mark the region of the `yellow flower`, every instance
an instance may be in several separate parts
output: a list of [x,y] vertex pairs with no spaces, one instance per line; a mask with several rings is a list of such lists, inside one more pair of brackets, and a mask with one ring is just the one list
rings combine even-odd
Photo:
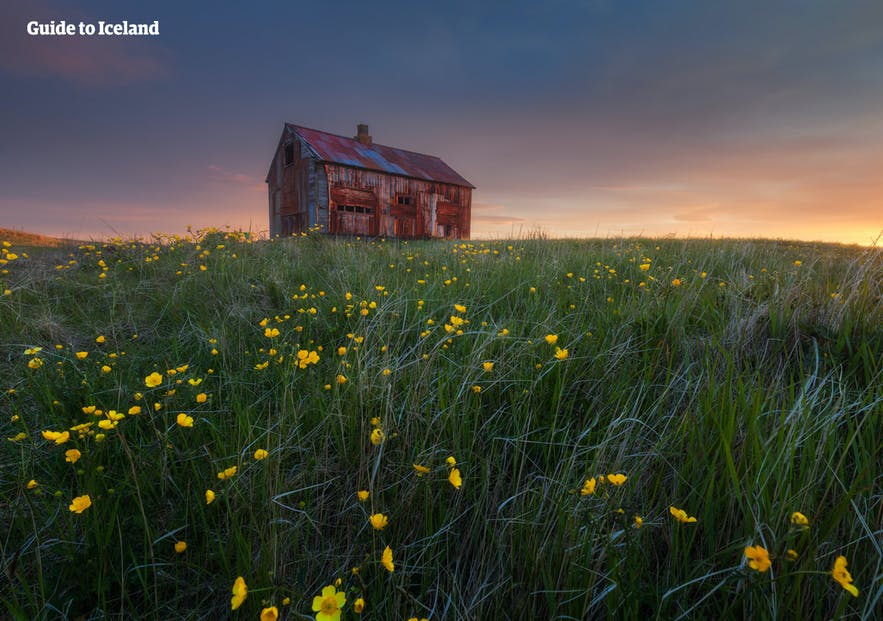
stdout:
[[647,271],[650,269],[651,265],[650,263],[643,263],[639,265],[639,269],[642,271]]
[[190,416],[189,416],[184,413],[178,413],[176,421],[179,426],[184,427],[192,428],[194,423],[194,419]]
[[85,359],[89,355],[89,351],[80,351],[75,354],[77,358],[77,359],[81,360]]
[[341,614],[341,610],[346,602],[345,591],[337,592],[335,586],[330,585],[323,588],[320,596],[315,596],[312,603],[312,610],[317,613],[316,618],[317,621],[339,621]]
[[489,373],[493,371],[494,366],[494,362],[488,361],[484,362],[483,363],[483,368],[484,372]]
[[217,473],[217,478],[221,480],[225,480],[231,478],[236,474],[237,470],[237,466],[232,466],[222,471]]
[[102,335],[98,335],[100,336],[96,337],[95,342],[100,344],[105,343],[106,340],[104,336]]
[[635,529],[639,529],[641,528],[643,524],[643,520],[641,516],[635,515],[634,518]]
[[101,370],[102,373],[106,374],[111,372],[113,368],[107,365],[103,365],[100,370]]
[[35,488],[38,487],[38,483],[36,480],[32,479],[26,484],[26,488],[30,490]]
[[680,522],[685,523],[693,523],[697,521],[696,517],[688,516],[686,511],[677,508],[673,506],[670,506],[670,513],[674,518]]
[[180,554],[186,551],[187,547],[187,543],[184,541],[179,541],[175,543],[174,548],[176,553]]
[[394,571],[395,567],[393,560],[393,554],[391,548],[387,545],[382,554],[381,560],[381,564],[391,573]]
[[473,387],[472,385],[472,391],[476,394],[477,394],[481,393],[482,389],[482,387],[478,385],[474,385]]
[[76,461],[80,459],[81,455],[80,451],[76,449],[70,449],[65,452],[65,461],[71,463],[76,463]]
[[274,338],[278,336],[279,336],[280,332],[277,328],[266,328],[264,332],[264,336],[268,338]]
[[454,456],[450,456],[446,458],[446,462],[449,467],[452,467],[456,466],[457,462]]
[[556,344],[558,340],[558,336],[554,334],[547,334],[545,337],[545,341],[550,345],[554,345]]
[[347,352],[347,348],[343,346],[339,346],[337,350],[337,354],[340,356],[344,356]]
[[584,496],[595,494],[597,482],[594,476],[590,479],[585,480],[584,484],[580,492]]
[[430,469],[427,467],[416,463],[412,465],[416,472],[418,477],[420,477],[430,472]]
[[347,376],[341,375],[343,374],[338,374],[336,377],[336,382],[341,385],[347,382],[348,381],[346,377]]
[[369,521],[372,527],[376,530],[383,530],[387,526],[388,522],[388,517],[381,513],[376,513],[369,516]]
[[160,385],[163,381],[163,376],[157,372],[153,372],[145,378],[145,385],[150,388],[156,387]]
[[855,597],[858,597],[859,590],[852,583],[853,579],[849,571],[846,569],[847,563],[846,557],[841,555],[837,557],[831,572],[833,579],[839,583],[842,587]]
[[260,621],[277,621],[278,617],[278,610],[276,606],[270,606],[272,607],[263,608],[260,615]]
[[91,506],[92,502],[90,497],[88,494],[73,498],[72,502],[69,506],[69,510],[75,513],[80,514]]
[[462,480],[460,472],[458,468],[453,468],[450,473],[448,479],[451,485],[455,487],[456,489],[460,489],[462,484]]
[[207,397],[206,393],[200,393],[198,394],[197,394],[195,399],[197,403],[202,403],[206,402],[207,398]]
[[26,433],[24,432],[19,432],[19,433],[12,437],[6,438],[11,442],[19,442],[27,438],[28,437]]
[[40,368],[44,365],[42,359],[36,357],[31,359],[28,363],[28,367],[35,370]]
[[799,512],[793,512],[790,518],[791,524],[802,527],[808,527],[809,523],[808,518],[803,514]]
[[206,505],[210,505],[215,499],[216,495],[214,491],[208,488],[205,492],[205,501]]
[[259,461],[264,459],[268,456],[268,452],[264,449],[260,448],[254,452],[254,459]]
[[568,358],[569,354],[568,349],[565,349],[556,347],[555,358],[559,360],[563,360]]
[[467,307],[463,305],[458,304],[454,304],[454,309],[459,313],[464,313],[467,311]]
[[676,278],[671,281],[672,286],[677,287],[681,285],[682,283],[682,281],[678,278]]
[[794,265],[798,267],[802,265],[802,261],[798,260],[795,260],[794,263]]
[[371,431],[370,439],[371,443],[376,446],[382,444],[385,438],[384,432],[380,428],[376,428]]
[[128,413],[130,415],[137,415],[141,414],[141,410],[142,411],[140,406],[135,405],[129,408]]
[[796,550],[792,549],[789,548],[786,552],[786,559],[793,562],[797,560],[798,556],[798,554]]
[[353,611],[357,614],[361,614],[363,611],[365,606],[365,602],[363,598],[359,596],[354,602],[353,607]]
[[364,502],[368,500],[370,494],[368,490],[361,490],[357,491],[357,497],[360,502]]
[[621,486],[627,481],[627,476],[623,474],[619,473],[617,474],[607,474],[607,481],[615,486]]
[[231,610],[235,610],[238,609],[247,597],[248,589],[243,577],[239,576],[234,582],[232,589],[233,595],[231,599]]
[[757,546],[749,546],[744,549],[745,557],[749,559],[749,567],[761,573],[762,573],[768,570],[771,564],[768,552],[766,549],[759,545]]
[[53,441],[57,445],[63,444],[69,440],[70,434],[68,431],[59,432],[51,431],[42,431],[42,436],[48,441]]

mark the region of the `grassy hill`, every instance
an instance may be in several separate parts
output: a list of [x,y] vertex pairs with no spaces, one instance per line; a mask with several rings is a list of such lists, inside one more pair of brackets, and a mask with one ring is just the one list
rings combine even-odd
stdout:
[[206,232],[187,239],[161,238],[154,243],[89,244],[30,257],[9,239],[0,264],[0,356],[2,564],[6,574],[0,605],[8,618],[272,618],[313,619],[325,604],[330,619],[343,598],[342,618],[382,619],[755,618],[875,618],[883,601],[883,377],[883,258],[877,249],[783,242],[653,240],[442,242],[337,240],[311,236],[253,243],[238,234]]

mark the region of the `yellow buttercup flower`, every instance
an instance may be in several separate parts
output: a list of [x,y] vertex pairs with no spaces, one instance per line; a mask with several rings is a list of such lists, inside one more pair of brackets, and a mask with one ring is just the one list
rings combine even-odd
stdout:
[[179,541],[174,544],[174,548],[176,553],[180,554],[186,551],[187,547],[187,543],[184,541]]
[[459,313],[464,313],[467,311],[467,307],[463,305],[458,304],[454,304],[454,309]]
[[452,467],[456,466],[457,462],[455,457],[454,456],[450,456],[446,458],[446,462],[449,467]]
[[370,494],[368,490],[361,490],[357,491],[357,497],[360,502],[364,502],[368,500]]
[[205,393],[200,393],[196,395],[195,399],[197,403],[205,403],[207,400],[207,394]]
[[264,336],[268,338],[274,338],[278,336],[279,336],[280,332],[277,328],[266,328],[264,332]]
[[208,488],[205,492],[205,501],[206,505],[210,505],[215,499],[216,495],[214,491]]
[[233,596],[231,598],[231,610],[235,610],[239,608],[246,598],[247,596],[248,589],[243,577],[239,576],[234,582],[232,589]]
[[381,563],[390,573],[394,572],[395,566],[393,560],[393,554],[390,546],[386,546],[382,554]]
[[585,480],[584,484],[580,492],[583,496],[595,494],[597,483],[595,476],[590,479]]
[[634,522],[636,530],[641,528],[643,524],[643,520],[641,516],[637,515],[634,516]]
[[372,444],[376,446],[382,444],[385,439],[385,435],[383,431],[379,428],[372,429],[370,436],[370,440]]
[[558,340],[558,336],[555,334],[547,334],[545,337],[545,341],[550,345],[554,345],[556,344]]
[[608,474],[607,477],[608,482],[615,486],[621,486],[627,481],[627,476],[623,474],[619,473],[620,474]]
[[672,286],[677,287],[681,285],[682,283],[682,281],[678,278],[676,278],[671,281]]
[[383,530],[387,526],[388,522],[388,517],[381,513],[376,513],[369,516],[369,522],[375,530]]
[[674,518],[680,522],[685,523],[692,523],[697,522],[697,518],[687,515],[686,511],[677,508],[673,506],[670,506],[670,513]]
[[360,614],[363,612],[365,605],[365,601],[361,596],[354,601],[353,610],[356,614]]
[[348,380],[345,375],[339,374],[336,377],[336,382],[341,385],[346,383]]
[[37,481],[34,479],[30,479],[26,485],[26,488],[29,490],[35,489],[39,485]]
[[67,431],[59,432],[51,431],[47,430],[42,432],[42,436],[48,441],[52,441],[57,445],[61,445],[68,441],[70,437],[70,433]]
[[194,418],[184,413],[179,413],[176,420],[177,424],[182,427],[192,428],[194,423]]
[[145,377],[145,385],[150,388],[158,387],[163,381],[163,376],[156,372],[154,372],[149,375]]
[[555,358],[559,360],[564,360],[568,358],[569,354],[568,349],[564,348],[560,348],[556,347]]
[[483,368],[484,372],[489,373],[493,371],[494,366],[494,362],[490,361],[485,361],[487,362],[483,362]]
[[260,614],[260,621],[277,621],[278,617],[278,610],[276,606],[269,607],[263,608]]
[[232,466],[222,471],[217,473],[217,478],[221,480],[225,480],[231,478],[236,474],[237,470],[237,466]]
[[91,506],[92,504],[90,496],[88,494],[80,496],[74,498],[69,506],[69,510],[74,513],[80,514]]
[[88,357],[89,353],[88,351],[80,351],[75,354],[77,359],[82,360]]
[[859,591],[852,583],[853,579],[849,571],[846,569],[847,565],[847,561],[845,556],[837,556],[837,558],[831,571],[832,578],[836,581],[848,592],[855,597],[858,597]]
[[809,523],[808,518],[803,514],[799,512],[793,512],[790,517],[790,521],[792,525],[803,527],[808,527]]
[[766,549],[759,545],[757,546],[749,546],[744,549],[744,556],[749,559],[749,567],[761,573],[766,572],[770,567],[771,563],[768,552]]
[[255,451],[253,456],[255,460],[259,460],[257,461],[263,460],[268,456],[268,452],[264,449],[260,448]]
[[430,472],[430,468],[419,464],[414,463],[413,467],[416,472],[418,477],[420,477]]
[[448,479],[451,485],[455,487],[456,489],[460,489],[462,485],[462,480],[460,472],[458,468],[453,468],[450,473]]
[[70,449],[65,452],[65,461],[71,463],[75,463],[80,459],[81,455],[80,451],[76,449]]
[[329,585],[323,588],[320,596],[315,596],[312,603],[312,610],[317,613],[316,618],[317,621],[340,621],[341,611],[346,602],[345,591],[338,592],[334,585]]

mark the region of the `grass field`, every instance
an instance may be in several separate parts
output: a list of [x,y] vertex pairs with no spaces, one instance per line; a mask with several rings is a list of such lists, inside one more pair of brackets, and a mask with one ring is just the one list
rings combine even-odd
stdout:
[[238,232],[203,232],[189,237],[44,248],[4,245],[0,268],[0,490],[1,616],[13,619],[447,619],[875,619],[883,608],[883,258],[879,249],[768,241],[660,240],[425,242],[335,240],[313,235],[288,240],[251,242]]

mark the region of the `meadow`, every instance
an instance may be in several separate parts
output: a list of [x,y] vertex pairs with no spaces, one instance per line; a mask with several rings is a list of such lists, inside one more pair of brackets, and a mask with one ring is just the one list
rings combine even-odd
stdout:
[[659,239],[447,241],[330,239],[314,233],[286,240],[254,241],[239,231],[200,231],[187,235],[33,248],[7,239],[0,252],[0,614],[9,619],[536,619],[883,619],[883,254],[877,249],[781,241]]

